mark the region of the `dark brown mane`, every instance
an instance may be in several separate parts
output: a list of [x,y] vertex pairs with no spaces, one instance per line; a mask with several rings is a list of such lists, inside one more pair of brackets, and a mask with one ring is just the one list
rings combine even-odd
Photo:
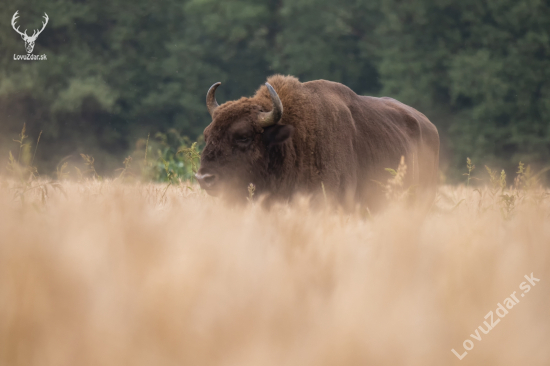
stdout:
[[[276,91],[280,98],[284,108],[283,118],[281,124],[290,124],[296,127],[299,125],[299,120],[304,118],[304,109],[309,106],[307,94],[303,89],[303,85],[296,77],[280,75],[276,74],[268,78],[267,82],[271,84]],[[245,113],[258,110],[258,106],[264,111],[268,111],[272,109],[272,104],[269,93],[266,86],[262,85],[255,93],[252,97],[242,97],[238,100],[225,102],[217,109],[213,117],[223,116],[223,124],[230,123]]]

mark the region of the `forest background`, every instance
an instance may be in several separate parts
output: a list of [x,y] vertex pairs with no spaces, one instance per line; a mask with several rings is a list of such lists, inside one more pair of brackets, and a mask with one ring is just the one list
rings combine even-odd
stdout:
[[[224,83],[217,94],[219,103],[252,94],[272,73],[291,74],[303,81],[322,79],[340,82],[362,95],[390,96],[421,110],[439,128],[442,143],[441,166],[447,183],[462,179],[466,158],[512,172],[520,161],[542,168],[550,157],[550,2],[534,0],[451,1],[447,0],[341,0],[228,0],[94,1],[58,0],[53,2],[29,1],[0,2],[0,174],[9,151],[21,149],[14,141],[25,123],[29,142],[34,146],[42,130],[35,163],[41,174],[54,174],[60,162],[81,159],[81,154],[93,156],[98,174],[106,174],[121,166],[125,157],[150,145],[152,154],[161,159],[171,159],[181,165],[184,159],[176,153],[198,139],[200,147],[202,130],[211,121],[205,106],[205,92],[216,81]],[[37,39],[34,54],[47,54],[46,61],[15,61],[13,55],[26,54],[21,37],[12,29],[11,18],[17,10],[20,29],[41,29],[44,12],[49,15],[49,23]]]

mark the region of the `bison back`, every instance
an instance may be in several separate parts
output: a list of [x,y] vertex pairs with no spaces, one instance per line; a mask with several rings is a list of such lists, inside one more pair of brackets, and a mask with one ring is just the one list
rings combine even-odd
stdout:
[[416,201],[426,208],[430,206],[435,196],[438,173],[439,139],[437,129],[422,113],[394,99],[385,97],[381,98],[360,96],[342,84],[321,80],[303,84],[309,92],[315,115],[315,161],[320,181],[341,201],[347,206],[353,207],[358,203],[364,204],[374,211],[378,210],[384,203],[384,194],[377,182],[386,182],[390,176],[386,168],[396,169],[403,155],[408,169],[404,179],[404,188],[412,187],[411,192],[415,192]]

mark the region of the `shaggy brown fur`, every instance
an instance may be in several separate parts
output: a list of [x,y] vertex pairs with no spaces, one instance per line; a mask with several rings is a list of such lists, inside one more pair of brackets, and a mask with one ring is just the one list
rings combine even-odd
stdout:
[[[272,109],[272,102],[267,87],[261,86],[253,97],[224,103],[213,113],[213,121],[205,130],[206,146],[202,156],[200,173],[218,174],[220,183],[217,188],[223,187],[245,198],[247,186],[252,182],[256,187],[256,192],[274,198],[290,198],[296,192],[319,192],[323,184],[328,195],[351,209],[358,203],[367,205],[371,210],[379,207],[382,202],[379,198],[384,196],[375,181],[386,181],[389,175],[384,168],[396,168],[401,157],[405,155],[408,171],[404,181],[407,185],[416,187],[417,196],[421,196],[422,202],[431,204],[435,194],[438,172],[439,136],[436,128],[422,113],[393,99],[359,96],[343,84],[322,80],[300,83],[295,77],[275,75],[267,79],[280,97],[284,109],[282,118],[279,124],[262,129],[257,122],[258,114]],[[210,190],[210,194],[222,190]]]

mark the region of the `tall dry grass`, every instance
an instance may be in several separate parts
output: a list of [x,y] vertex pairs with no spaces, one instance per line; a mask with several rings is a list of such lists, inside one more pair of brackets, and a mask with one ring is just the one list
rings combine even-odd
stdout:
[[[526,195],[508,212],[489,187],[478,191],[465,187],[441,187],[436,209],[423,220],[398,204],[378,216],[350,215],[334,211],[312,211],[304,200],[266,211],[256,204],[234,209],[180,185],[136,184],[90,181],[28,190],[23,202],[5,181],[0,191],[0,365],[453,365],[548,365],[550,361],[550,205],[542,193]],[[470,338],[489,312],[515,292],[520,302],[486,335],[480,332],[481,342]],[[519,286],[531,272],[540,282],[521,298]],[[462,355],[467,338],[475,345],[461,361],[450,350]]]

